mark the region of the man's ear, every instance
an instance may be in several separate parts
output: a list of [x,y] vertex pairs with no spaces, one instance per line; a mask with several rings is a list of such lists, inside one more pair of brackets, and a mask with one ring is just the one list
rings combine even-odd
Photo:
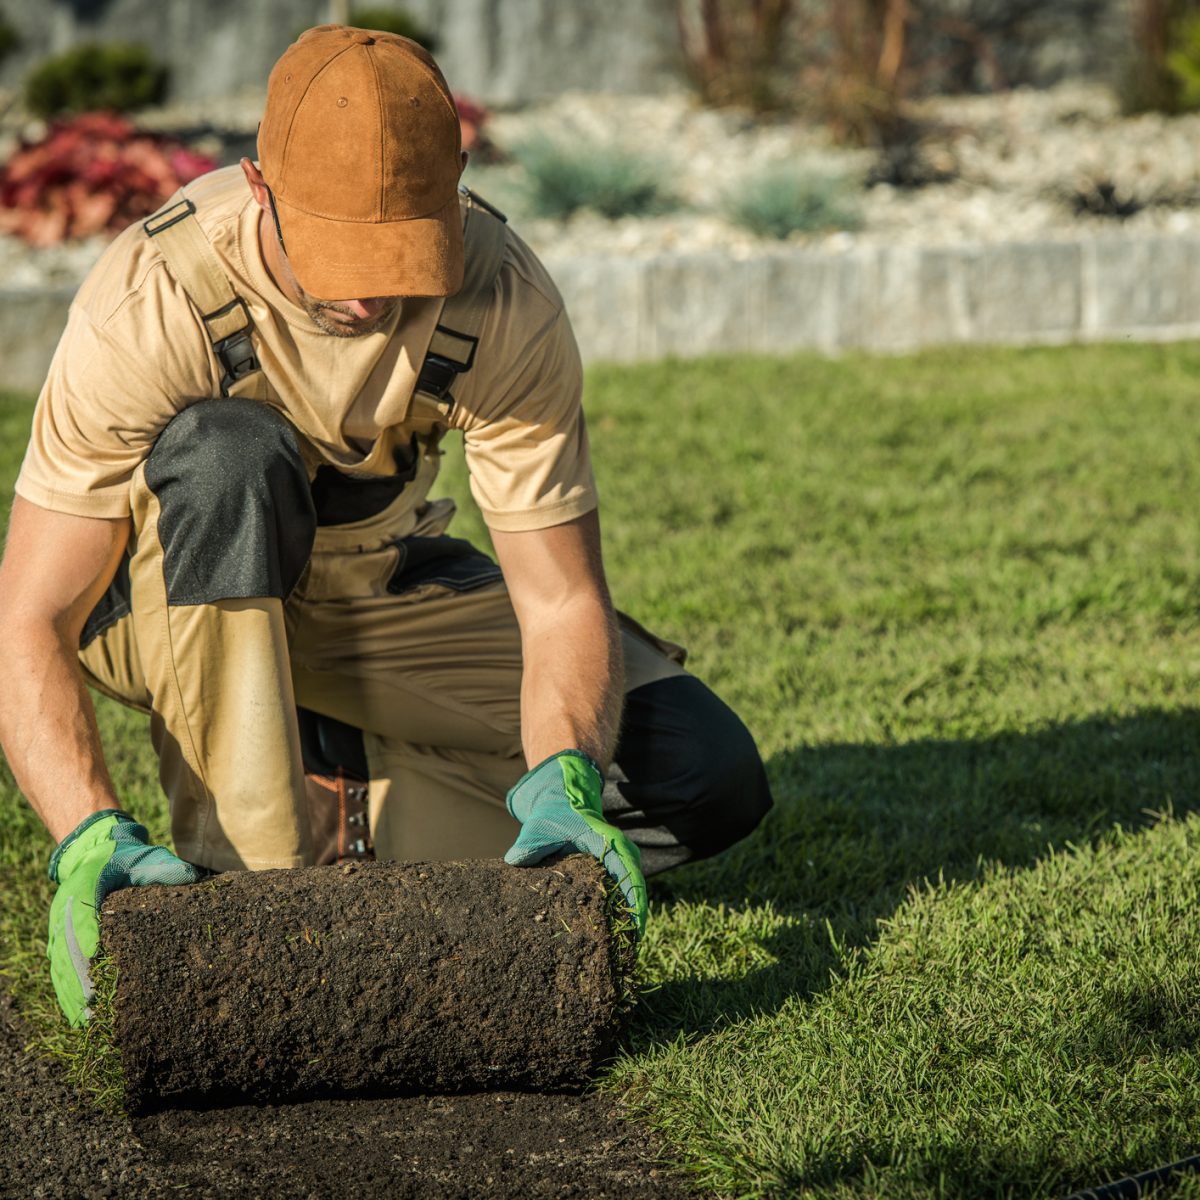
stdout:
[[240,158],[240,164],[249,187],[257,204],[266,212],[270,213],[270,205],[268,188],[264,178],[252,160],[247,157]]

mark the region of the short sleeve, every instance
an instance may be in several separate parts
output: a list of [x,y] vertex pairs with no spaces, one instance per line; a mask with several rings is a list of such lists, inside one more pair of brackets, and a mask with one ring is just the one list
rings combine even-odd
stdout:
[[472,493],[489,527],[501,531],[533,530],[560,524],[598,507],[582,403],[582,368],[576,341],[562,303],[540,264],[522,244],[511,238],[510,255],[497,283],[497,293],[480,337],[477,371],[452,420],[463,430]]
[[31,437],[16,486],[17,494],[42,507],[75,515],[116,518],[128,515],[130,481],[166,423],[193,399],[211,394],[211,375],[207,361],[207,342],[188,308],[159,293],[175,289],[162,270],[152,272],[143,292],[102,323],[97,323],[82,304],[74,304],[34,412]]

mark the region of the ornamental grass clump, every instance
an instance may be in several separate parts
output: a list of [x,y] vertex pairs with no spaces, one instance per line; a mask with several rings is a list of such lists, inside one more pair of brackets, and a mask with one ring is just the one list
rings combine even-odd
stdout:
[[524,169],[529,205],[534,216],[564,219],[583,209],[589,209],[609,218],[656,215],[675,206],[665,186],[662,167],[652,160],[614,145],[570,144],[544,137],[530,140],[515,148],[512,155]]
[[762,237],[785,239],[793,234],[856,229],[862,224],[861,214],[845,179],[836,176],[815,174],[798,167],[784,165],[771,168],[745,180],[726,200],[726,216],[736,224]]

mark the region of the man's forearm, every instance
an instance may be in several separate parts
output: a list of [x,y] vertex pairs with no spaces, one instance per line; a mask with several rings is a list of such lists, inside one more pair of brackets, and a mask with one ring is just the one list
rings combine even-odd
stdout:
[[553,618],[523,634],[524,671],[521,694],[521,720],[523,748],[530,768],[563,749],[581,749],[605,768],[613,755],[618,732],[623,694],[623,668],[619,630],[612,609],[588,596],[560,609]]
[[103,757],[94,709],[76,658],[76,649],[49,623],[8,622],[0,631],[5,646],[3,684],[0,690],[0,742],[18,784],[56,841],[60,841],[91,813],[119,805]]

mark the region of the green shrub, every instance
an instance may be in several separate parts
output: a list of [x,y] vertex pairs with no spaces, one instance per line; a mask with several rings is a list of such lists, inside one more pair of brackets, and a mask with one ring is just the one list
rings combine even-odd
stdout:
[[99,110],[127,111],[160,102],[166,96],[167,70],[154,61],[146,47],[136,44],[104,43],[86,43],[46,60],[31,72],[25,83],[25,104],[35,114],[47,118],[70,113]]
[[16,30],[3,12],[0,12],[0,64],[20,45],[20,37]]
[[735,223],[761,236],[782,239],[796,232],[814,232],[837,229],[854,229],[861,225],[861,216],[845,180],[836,176],[815,174],[792,166],[777,166],[749,178],[726,201],[726,214]]
[[418,43],[432,54],[438,49],[436,39],[415,20],[402,10],[379,6],[352,9],[350,15],[350,24],[359,28],[378,30],[391,33],[408,38]]
[[1191,13],[1182,17],[1172,26],[1170,43],[1166,56],[1166,68],[1174,84],[1177,110],[1190,112],[1200,109],[1200,13]]
[[664,186],[662,168],[656,162],[618,147],[581,143],[570,145],[544,137],[532,139],[514,148],[512,155],[525,170],[529,202],[534,215],[563,219],[581,209],[591,209],[610,219],[626,216],[644,216],[667,210],[674,205]]
[[1195,0],[1131,0],[1133,35],[1120,66],[1117,88],[1123,111],[1130,113],[1153,111],[1174,114],[1200,110],[1200,8]]

